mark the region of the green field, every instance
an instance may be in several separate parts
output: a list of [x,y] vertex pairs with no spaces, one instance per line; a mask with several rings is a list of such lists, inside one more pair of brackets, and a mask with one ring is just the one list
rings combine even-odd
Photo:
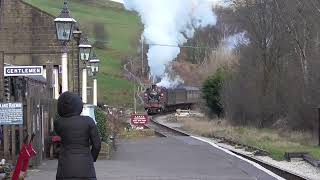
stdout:
[[[124,78],[122,73],[123,59],[128,56],[133,56],[136,54],[138,42],[142,28],[139,17],[134,13],[123,10],[119,4],[105,0],[73,0],[69,2],[69,8],[73,17],[80,23],[81,29],[83,31],[88,35],[92,43],[94,42],[93,27],[95,23],[99,23],[104,24],[107,36],[107,46],[106,50],[95,50],[98,57],[101,61],[101,70],[98,76],[98,87],[99,101],[103,100],[109,104],[116,105],[132,105],[133,84]],[[57,16],[60,12],[63,4],[63,0],[24,0],[27,2],[55,16]]]

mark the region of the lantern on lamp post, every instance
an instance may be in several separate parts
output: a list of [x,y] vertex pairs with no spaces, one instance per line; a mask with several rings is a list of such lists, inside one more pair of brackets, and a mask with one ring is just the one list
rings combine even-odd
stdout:
[[90,63],[88,66],[87,64],[87,69],[88,71],[87,72],[89,77],[93,77],[93,74]]
[[91,71],[93,75],[93,105],[97,106],[97,80],[96,76],[99,71],[99,67],[100,61],[96,56],[94,53],[91,59],[90,58]]
[[64,1],[64,5],[62,10],[59,16],[54,20],[56,29],[56,35],[59,41],[61,42],[62,46],[62,56],[61,61],[62,68],[62,93],[66,91],[68,91],[68,68],[67,49],[67,44],[70,40],[72,35],[74,25],[77,21],[71,17],[69,13],[68,4],[67,6],[67,1]]
[[79,50],[80,55],[80,59],[83,63],[82,76],[82,97],[83,103],[87,103],[87,65],[90,58],[90,57],[92,46],[89,42],[87,38],[83,37],[80,39]]

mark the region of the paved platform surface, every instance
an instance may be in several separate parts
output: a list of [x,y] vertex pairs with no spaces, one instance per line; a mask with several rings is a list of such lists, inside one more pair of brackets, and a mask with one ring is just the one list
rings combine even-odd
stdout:
[[[246,162],[224,152],[204,142],[188,137],[170,137],[168,138],[151,138],[139,140],[131,140],[121,141],[118,147],[118,151],[114,155],[113,160],[99,161],[95,163],[98,180],[188,180],[257,180],[269,180],[276,179],[263,171]],[[57,165],[57,161],[45,161],[43,165],[37,169],[30,172],[27,180],[54,180]]]

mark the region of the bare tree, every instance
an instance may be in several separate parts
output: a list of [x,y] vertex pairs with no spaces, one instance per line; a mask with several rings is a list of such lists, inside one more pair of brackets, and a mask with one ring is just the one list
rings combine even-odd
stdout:
[[298,0],[233,0],[233,11],[223,23],[232,28],[235,32],[240,30],[245,32],[248,43],[239,45],[235,52],[239,57],[238,63],[234,64],[225,83],[223,91],[223,99],[227,117],[237,124],[249,124],[261,127],[265,127],[271,125],[280,119],[286,119],[292,128],[304,128],[308,129],[312,128],[314,116],[313,108],[317,106],[320,94],[318,81],[320,77],[318,69],[320,64],[317,60],[319,56],[320,45],[319,36],[319,24],[318,19],[320,15],[319,7],[320,2],[315,0],[308,1]]

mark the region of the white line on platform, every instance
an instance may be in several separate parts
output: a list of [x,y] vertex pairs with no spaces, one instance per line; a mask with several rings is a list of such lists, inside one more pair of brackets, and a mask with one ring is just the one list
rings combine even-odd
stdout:
[[244,158],[230,151],[219,146],[210,140],[210,139],[202,137],[192,136],[191,137],[196,139],[207,143],[215,147],[216,148],[221,150],[227,153],[240,159],[249,163],[259,169],[265,172],[271,176],[278,179],[279,180],[285,180],[285,179],[277,175],[269,170],[254,162]]

